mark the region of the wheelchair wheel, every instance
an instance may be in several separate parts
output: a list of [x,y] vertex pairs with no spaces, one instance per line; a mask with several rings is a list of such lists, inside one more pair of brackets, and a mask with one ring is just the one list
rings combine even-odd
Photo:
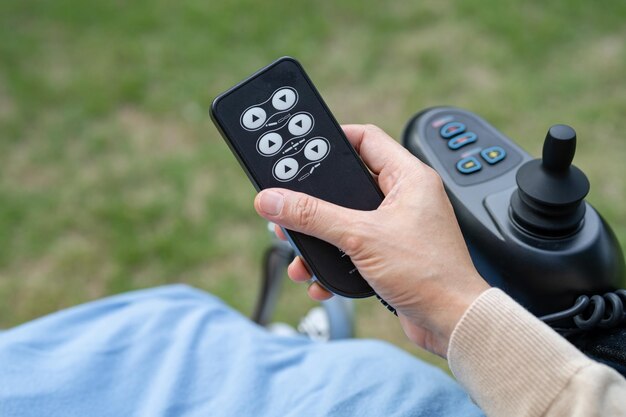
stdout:
[[[271,322],[279,297],[286,269],[296,255],[290,244],[276,239],[264,254],[260,292],[251,318],[256,323],[271,329],[281,329],[280,333],[285,333],[286,324],[279,324]],[[334,340],[354,337],[354,310],[352,300],[337,295],[330,299],[321,303],[321,307],[313,307],[301,320],[297,331],[315,340]],[[273,232],[273,224],[269,227]]]

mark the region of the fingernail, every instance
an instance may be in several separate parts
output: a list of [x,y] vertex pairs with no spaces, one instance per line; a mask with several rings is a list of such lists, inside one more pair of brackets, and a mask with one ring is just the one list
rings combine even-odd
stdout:
[[281,211],[283,207],[284,203],[284,196],[280,193],[273,191],[267,191],[262,193],[259,202],[260,209],[266,214],[273,216],[278,215]]

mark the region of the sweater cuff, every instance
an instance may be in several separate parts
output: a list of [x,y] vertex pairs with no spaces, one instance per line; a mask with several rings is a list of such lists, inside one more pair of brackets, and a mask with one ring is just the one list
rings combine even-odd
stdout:
[[588,359],[571,344],[497,288],[491,288],[479,296],[467,310],[453,331],[448,348],[448,359],[450,368],[457,379],[466,389],[477,404],[489,415],[510,415],[541,416],[575,373],[583,366],[589,363]]

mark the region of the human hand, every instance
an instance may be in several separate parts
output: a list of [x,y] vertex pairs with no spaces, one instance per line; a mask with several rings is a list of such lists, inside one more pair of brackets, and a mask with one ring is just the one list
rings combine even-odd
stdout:
[[[421,162],[379,128],[369,125],[344,125],[343,129],[348,139],[372,172],[385,196],[379,208],[372,211],[359,211],[338,206],[304,194],[277,188],[264,190],[257,195],[254,205],[261,216],[283,227],[317,237],[336,246],[345,252],[378,295],[395,308],[405,333],[415,344],[444,357],[452,331],[469,306],[488,286],[474,267],[440,178],[435,171]],[[296,258],[289,267],[288,274],[295,281],[302,282],[312,277],[301,258]],[[316,282],[309,287],[309,295],[319,301],[333,295]],[[277,235],[284,239],[283,233],[277,227]]]

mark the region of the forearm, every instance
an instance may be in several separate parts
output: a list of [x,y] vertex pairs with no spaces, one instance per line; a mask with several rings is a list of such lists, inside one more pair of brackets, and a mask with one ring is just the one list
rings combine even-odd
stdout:
[[626,381],[613,370],[590,360],[572,345],[498,289],[490,289],[481,295],[471,306],[456,326],[449,344],[448,359],[453,373],[488,416],[498,417],[537,416],[617,416],[626,415],[626,408],[621,399],[626,397]]

